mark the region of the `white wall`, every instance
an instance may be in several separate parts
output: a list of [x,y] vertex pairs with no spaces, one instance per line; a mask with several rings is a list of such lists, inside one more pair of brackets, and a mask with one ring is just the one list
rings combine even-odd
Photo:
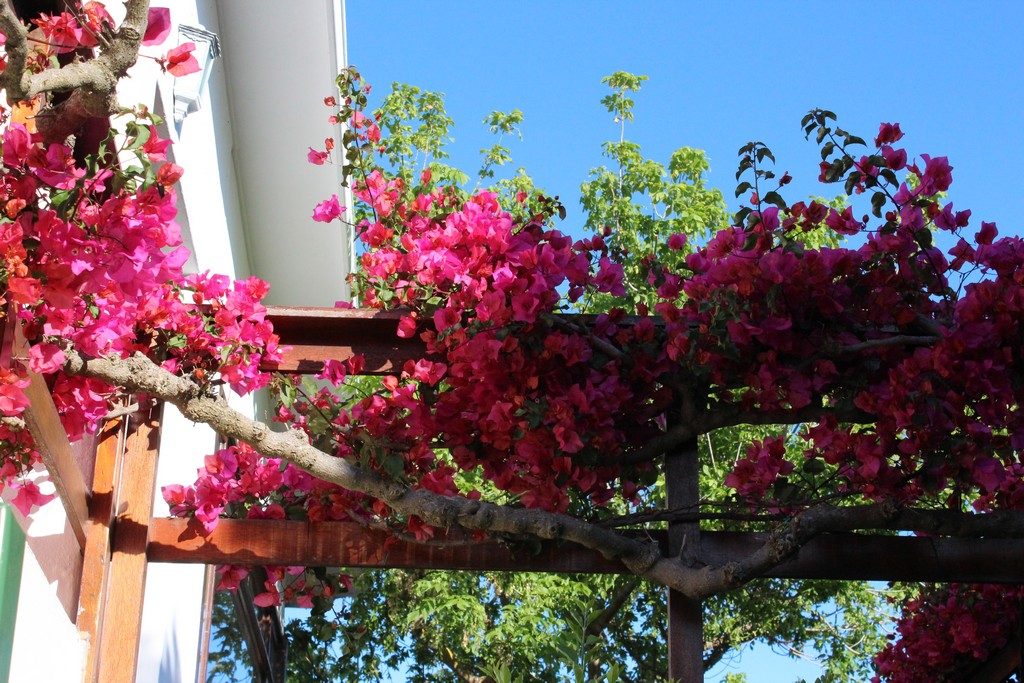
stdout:
[[[311,221],[312,206],[334,193],[341,195],[336,172],[306,163],[306,148],[323,146],[323,138],[337,134],[325,120],[329,112],[320,101],[334,90],[334,78],[344,61],[343,0],[153,0],[170,7],[174,22],[202,27],[219,35],[223,56],[215,62],[201,106],[176,126],[173,120],[174,79],[160,73],[155,60],[142,58],[119,88],[119,99],[125,104],[146,103],[168,120],[164,135],[173,138],[172,159],[187,170],[180,184],[179,219],[194,259],[190,266],[242,278],[254,273],[271,282],[271,303],[298,305],[330,305],[349,294],[344,280],[351,257],[349,232],[336,223],[328,226]],[[28,532],[10,681],[80,681],[86,649],[74,625],[81,568],[80,551],[59,502],[54,502],[22,521]],[[172,683],[195,681],[204,577],[203,565],[153,565],[148,569],[137,679],[138,683]],[[154,516],[168,514],[158,488],[169,483],[191,483],[202,460],[216,445],[212,430],[187,422],[176,410],[167,409],[163,419]],[[177,42],[176,26],[164,46],[144,48],[144,54],[158,57]],[[253,415],[254,400],[233,398],[232,405]],[[124,12],[119,0],[104,0],[116,20]]]

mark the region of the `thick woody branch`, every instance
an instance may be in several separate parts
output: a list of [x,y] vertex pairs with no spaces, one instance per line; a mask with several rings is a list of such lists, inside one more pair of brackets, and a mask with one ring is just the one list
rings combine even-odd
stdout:
[[25,98],[18,95],[25,90],[25,81],[28,75],[25,71],[28,55],[28,48],[27,43],[28,31],[18,16],[10,0],[0,0],[0,30],[6,38],[5,49],[7,56],[7,66],[5,70],[0,76],[0,84],[7,92],[8,99],[11,103]]
[[136,62],[148,19],[149,0],[126,0],[126,16],[111,39],[103,42],[97,56],[83,61],[75,61],[56,68],[49,68],[34,74],[27,72],[28,49],[27,45],[28,31],[15,12],[9,0],[0,0],[0,28],[7,37],[8,68],[0,75],[0,86],[6,89],[8,101],[12,103],[30,99],[41,93],[71,93],[68,98],[52,109],[45,109],[37,115],[37,127],[47,140],[58,140],[76,131],[87,118],[107,116],[116,111],[115,90],[118,82]]
[[189,419],[210,425],[223,435],[246,442],[266,456],[285,459],[320,479],[378,498],[398,513],[417,516],[429,524],[443,528],[458,526],[468,529],[570,541],[619,560],[634,573],[693,596],[715,593],[725,586],[708,584],[709,574],[703,569],[695,570],[683,567],[678,561],[664,558],[656,544],[626,537],[616,532],[568,515],[535,510],[512,508],[459,497],[450,497],[423,490],[412,490],[317,449],[298,431],[276,432],[232,409],[223,398],[205,393],[192,381],[167,372],[139,353],[123,360],[115,357],[88,359],[69,349],[65,369],[68,373],[93,377],[134,392],[140,392],[173,404]]
[[618,460],[619,465],[636,464],[652,460],[691,440],[701,432],[692,424],[677,424],[666,431],[652,438],[640,448],[623,454]]
[[205,392],[194,382],[167,372],[139,353],[127,359],[112,358],[86,359],[73,350],[67,350],[66,372],[88,376],[174,404],[188,419],[210,425],[221,434],[247,443],[266,456],[285,459],[320,479],[378,498],[400,514],[417,516],[429,524],[445,529],[457,526],[466,529],[573,542],[620,561],[634,573],[698,599],[742,585],[784,561],[812,538],[826,531],[849,531],[857,529],[911,529],[949,535],[1024,536],[1024,514],[1011,512],[970,515],[947,511],[907,509],[888,503],[858,506],[818,505],[781,521],[760,548],[741,560],[720,566],[687,567],[676,558],[665,558],[655,543],[624,535],[610,528],[561,513],[510,507],[412,489],[315,448],[300,431],[277,432],[231,408],[223,398]]
[[607,604],[595,618],[586,625],[585,634],[589,636],[600,636],[610,624],[630,598],[640,583],[640,577],[633,576],[620,581]]
[[852,423],[871,423],[875,418],[868,413],[854,407],[831,407],[818,404],[798,409],[784,409],[768,410],[758,409],[744,410],[734,406],[723,406],[700,413],[692,422],[680,423],[651,439],[641,447],[623,454],[618,459],[618,464],[629,465],[650,461],[680,446],[698,435],[722,428],[743,425],[789,425],[807,422],[815,422],[827,415],[834,416],[839,422]]
[[841,348],[839,352],[847,354],[857,353],[868,350],[882,347],[895,346],[932,346],[940,337],[929,335],[898,335],[889,337],[868,340],[860,343],[846,346]]

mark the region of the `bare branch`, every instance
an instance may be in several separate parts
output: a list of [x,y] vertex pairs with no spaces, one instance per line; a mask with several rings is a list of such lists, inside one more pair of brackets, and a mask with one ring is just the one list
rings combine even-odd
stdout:
[[709,410],[700,421],[698,434],[726,427],[741,425],[792,425],[807,422],[816,422],[826,416],[833,416],[838,422],[851,423],[869,423],[874,421],[876,417],[853,406],[824,406],[819,403],[799,408],[789,408],[769,409],[757,408],[745,410],[735,406],[728,406],[718,409]]
[[[945,509],[899,508],[882,504],[840,506],[821,504],[807,510],[815,510],[821,518],[815,523],[818,533],[875,530],[919,532],[948,537],[993,538],[1024,538],[1024,511],[1004,510],[982,513],[963,512]],[[701,521],[729,521],[749,523],[778,523],[787,519],[791,513],[702,512],[692,507],[672,509],[652,509],[602,520],[601,526],[618,528],[660,522],[694,523]]]
[[589,636],[600,636],[627,602],[635,590],[640,585],[641,579],[635,575],[621,581],[612,595],[604,609],[591,621],[586,625],[585,634]]

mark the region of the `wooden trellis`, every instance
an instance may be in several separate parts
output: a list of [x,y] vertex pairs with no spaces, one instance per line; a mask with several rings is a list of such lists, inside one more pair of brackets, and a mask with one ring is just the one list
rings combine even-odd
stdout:
[[[543,542],[539,552],[522,553],[499,542],[460,543],[457,531],[435,540],[453,540],[452,544],[421,545],[352,523],[273,520],[222,520],[213,533],[204,537],[188,519],[152,519],[159,435],[157,410],[109,422],[99,435],[91,487],[87,485],[75,461],[42,378],[30,375],[31,406],[25,419],[41,449],[84,555],[78,627],[90,640],[85,680],[107,683],[131,683],[135,678],[146,567],[149,562],[257,565],[289,565],[589,573],[628,573],[622,564],[576,544]],[[941,538],[855,534],[821,534],[763,576],[777,578],[808,579],[1024,583],[1024,540]],[[275,370],[314,374],[327,359],[344,360],[357,353],[365,356],[367,374],[398,372],[406,360],[422,354],[420,342],[396,337],[397,314],[354,310],[277,307],[270,316],[283,345],[291,347]],[[702,531],[696,523],[673,523],[664,534],[652,533],[666,551],[698,564],[718,565],[747,555],[763,543],[763,533]],[[669,593],[669,676],[687,683],[703,679],[701,605],[679,594]],[[697,445],[693,442],[666,457],[667,504],[675,509],[697,502]],[[1018,636],[973,675],[977,683],[1002,681],[1021,665],[1021,640]],[[0,362],[24,356],[24,341],[9,317]]]

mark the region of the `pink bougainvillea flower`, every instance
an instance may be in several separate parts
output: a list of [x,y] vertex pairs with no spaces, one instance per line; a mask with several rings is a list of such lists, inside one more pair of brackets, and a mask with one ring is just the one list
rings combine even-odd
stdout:
[[333,195],[328,199],[319,203],[314,209],[312,216],[313,220],[319,222],[328,223],[341,215],[344,210],[339,201],[337,195]]
[[184,169],[176,164],[168,162],[162,165],[157,172],[156,179],[158,183],[168,189],[178,182],[183,175]]
[[318,165],[323,165],[328,159],[329,154],[325,151],[321,151],[317,150],[310,146],[307,155],[307,159],[311,164]]
[[332,359],[325,361],[322,371],[317,376],[317,378],[327,380],[336,386],[342,383],[345,379],[347,374],[345,363]]
[[166,161],[166,152],[171,144],[171,140],[160,138],[157,130],[154,125],[149,125],[150,136],[142,148],[151,162],[162,161]]
[[40,282],[36,278],[26,277],[11,277],[8,282],[8,291],[14,301],[20,304],[32,304],[38,301],[42,292],[42,287]]
[[56,15],[42,14],[33,21],[45,35],[49,47],[59,54],[70,52],[86,44],[82,42],[83,30],[73,15],[67,12],[62,12]]
[[187,42],[170,50],[165,57],[158,60],[163,70],[175,77],[180,77],[195,73],[200,70],[199,64],[193,53],[197,46],[192,42]]
[[900,128],[900,123],[881,123],[878,134],[875,139],[875,145],[879,146],[892,143],[901,139],[904,135]]
[[96,47],[100,33],[113,27],[114,23],[113,19],[101,2],[93,0],[82,4],[82,14],[80,18],[84,22],[81,42],[84,47]]
[[34,508],[45,504],[54,498],[55,494],[43,494],[36,483],[33,481],[24,481],[24,482],[13,484],[11,488],[15,489],[17,493],[11,501],[11,504],[15,506],[23,516],[28,516]]
[[21,414],[28,407],[29,402],[23,390],[30,384],[27,379],[19,377],[16,373],[0,367],[0,413],[6,416],[15,416]]
[[150,7],[148,11],[147,25],[145,34],[143,38],[142,45],[147,46],[158,45],[164,42],[168,35],[171,29],[171,25],[170,10],[166,7]]
[[397,336],[404,338],[410,338],[416,335],[417,327],[416,319],[411,316],[402,316],[399,321],[397,331]]
[[44,374],[55,372],[63,367],[66,357],[63,351],[56,345],[49,343],[43,343],[32,347],[29,351],[28,367],[34,372]]

